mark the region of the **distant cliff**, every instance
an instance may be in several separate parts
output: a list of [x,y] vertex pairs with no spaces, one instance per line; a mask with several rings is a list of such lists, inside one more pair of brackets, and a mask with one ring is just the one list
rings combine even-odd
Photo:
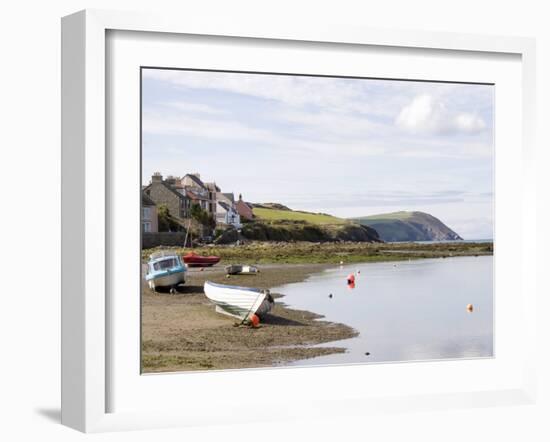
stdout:
[[415,211],[411,212],[402,211],[398,212],[355,218],[350,219],[362,225],[375,229],[382,240],[388,242],[425,241],[463,240],[460,236],[437,218],[427,213]]

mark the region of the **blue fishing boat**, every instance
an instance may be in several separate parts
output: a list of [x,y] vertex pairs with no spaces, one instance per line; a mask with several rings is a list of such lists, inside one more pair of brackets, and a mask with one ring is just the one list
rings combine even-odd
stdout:
[[150,259],[147,265],[147,273],[145,278],[151,289],[156,291],[157,287],[169,287],[171,293],[175,293],[177,285],[185,283],[185,272],[187,271],[186,266],[182,262],[180,256],[170,251],[161,251],[150,255]]

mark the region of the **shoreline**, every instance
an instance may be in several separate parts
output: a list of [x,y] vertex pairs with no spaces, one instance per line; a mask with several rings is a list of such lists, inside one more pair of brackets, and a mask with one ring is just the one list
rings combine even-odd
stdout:
[[[336,266],[340,262],[303,263],[273,262],[261,264],[261,272],[256,275],[233,275],[227,279],[224,267],[233,260],[223,258],[222,263],[210,268],[191,268],[187,273],[186,284],[181,286],[176,294],[153,293],[142,280],[141,312],[142,334],[142,354],[141,367],[143,373],[271,367],[283,365],[287,363],[319,356],[345,352],[346,348],[338,346],[337,342],[357,336],[358,332],[348,325],[328,321],[314,312],[291,309],[281,300],[285,293],[272,293],[276,299],[274,308],[262,321],[260,328],[254,329],[244,326],[234,326],[237,321],[233,318],[214,312],[214,306],[205,296],[203,290],[204,281],[209,280],[223,284],[270,289],[305,280],[311,275]],[[475,247],[453,249],[457,243],[437,245],[435,254],[432,245],[427,245],[431,253],[427,253],[426,247],[404,250],[402,242],[398,247],[392,246],[382,256],[360,261],[344,259],[346,264],[393,261],[413,259],[492,255],[492,242],[490,252],[481,249],[477,243]],[[319,347],[315,345],[331,343],[335,345]],[[488,243],[481,243],[482,247],[486,247]]]
[[204,295],[202,285],[207,279],[215,282],[268,289],[291,283],[305,281],[309,276],[334,266],[322,264],[300,265],[279,264],[262,266],[263,271],[258,275],[239,275],[226,279],[223,266],[208,268],[202,270],[194,268],[189,270],[186,284],[180,287],[176,296],[165,293],[154,294],[144,283],[142,291],[142,373],[270,367],[281,365],[292,361],[343,352],[347,349],[336,345],[318,348],[313,345],[357,337],[357,332],[347,325],[323,320],[322,316],[313,312],[290,309],[280,299],[285,294],[273,293],[276,300],[273,310],[263,318],[260,328],[255,329],[245,326],[233,326],[237,321],[233,318],[214,312],[214,306]]

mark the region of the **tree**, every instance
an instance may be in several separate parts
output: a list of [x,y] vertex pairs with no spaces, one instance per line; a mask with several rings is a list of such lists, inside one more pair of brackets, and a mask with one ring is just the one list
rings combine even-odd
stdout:
[[158,228],[159,232],[167,232],[182,231],[183,229],[181,225],[176,221],[173,218],[170,214],[168,207],[164,204],[157,205],[158,224]]
[[161,204],[157,206],[158,222],[158,228],[159,232],[166,232],[170,231],[170,227],[169,212],[168,208],[165,204]]
[[194,203],[191,207],[190,212],[191,217],[203,226],[212,229],[214,229],[216,225],[216,222],[213,215],[202,209],[199,204]]

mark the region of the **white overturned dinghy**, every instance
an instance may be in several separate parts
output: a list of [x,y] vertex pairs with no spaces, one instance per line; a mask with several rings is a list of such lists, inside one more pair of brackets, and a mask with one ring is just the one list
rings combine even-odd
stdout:
[[225,267],[226,272],[228,275],[249,274],[256,274],[260,272],[259,268],[255,266],[249,265],[237,265],[233,264],[235,265],[229,265]]
[[274,304],[274,301],[268,290],[264,290],[253,288],[225,285],[214,283],[207,280],[204,284],[204,290],[205,294],[216,306],[216,312],[235,317],[244,321],[254,314],[260,316],[270,311]]

